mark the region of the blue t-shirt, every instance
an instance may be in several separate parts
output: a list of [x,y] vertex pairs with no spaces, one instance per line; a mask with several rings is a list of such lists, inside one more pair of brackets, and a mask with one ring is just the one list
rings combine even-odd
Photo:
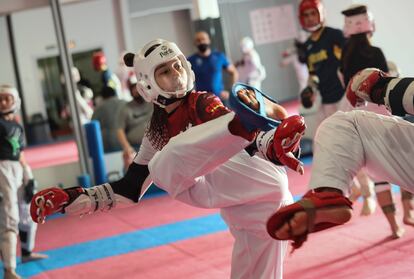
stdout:
[[324,27],[324,29],[317,40],[315,41],[309,38],[305,43],[304,48],[305,48],[307,64],[310,74],[316,75],[319,79],[319,89],[322,99],[322,103],[327,104],[338,102],[344,94],[344,89],[338,77],[337,73],[340,63],[342,49],[345,43],[345,39],[341,30],[328,27]]
[[222,70],[227,68],[230,64],[230,63],[224,54],[220,52],[216,51],[212,51],[212,53],[207,57],[200,56],[199,54],[195,54],[189,57],[188,59],[192,66],[192,68],[195,74],[195,86],[197,91],[204,91],[211,92],[218,96],[224,88],[223,83],[223,79]]

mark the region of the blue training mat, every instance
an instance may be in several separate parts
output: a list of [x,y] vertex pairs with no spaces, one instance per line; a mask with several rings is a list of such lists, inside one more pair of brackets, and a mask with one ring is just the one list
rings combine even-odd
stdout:
[[[229,104],[231,109],[238,115],[241,120],[243,125],[248,131],[252,131],[256,129],[259,129],[263,131],[268,131],[277,127],[281,122],[277,120],[270,118],[266,116],[264,98],[266,98],[272,102],[277,103],[277,102],[259,90],[251,86],[241,83],[235,83],[232,88],[229,99]],[[259,112],[257,112],[252,109],[245,104],[238,98],[237,93],[240,89],[245,89],[243,88],[254,90],[255,92],[256,98],[259,104]]]

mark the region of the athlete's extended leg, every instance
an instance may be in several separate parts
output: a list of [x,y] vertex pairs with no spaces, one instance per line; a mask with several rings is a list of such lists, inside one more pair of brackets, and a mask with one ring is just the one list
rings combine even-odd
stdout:
[[212,171],[249,145],[249,141],[239,136],[233,135],[229,130],[228,125],[236,115],[232,112],[197,126],[193,127],[171,139],[167,145],[163,148],[162,152],[158,152],[151,161],[148,167],[152,178],[155,184],[168,192],[173,198],[179,194],[195,184],[198,178]]
[[[402,119],[378,115],[374,113],[363,111],[354,111],[346,113],[338,112],[322,124],[316,137],[320,142],[315,144],[318,150],[314,157],[314,165],[310,185],[317,193],[335,189],[341,190],[341,197],[349,191],[349,185],[352,177],[364,164],[370,176],[377,180],[384,180],[394,184],[407,185],[406,190],[413,192],[414,168],[412,142],[414,135],[414,125]],[[322,210],[316,210],[315,218],[308,218],[309,214],[304,213],[304,207],[297,204],[283,208],[269,219],[268,224],[274,224],[269,228],[269,234],[278,239],[293,239],[302,244],[299,237],[303,232],[310,231],[308,227],[314,224],[318,225],[326,216],[325,221],[335,223],[338,219],[347,221],[345,217],[350,218],[350,209],[345,207],[326,208],[327,202],[321,202],[321,207],[325,212],[318,218],[318,213]],[[323,141],[328,132],[329,140]],[[284,219],[278,223],[274,221]],[[342,201],[342,206],[347,203]]]
[[302,200],[290,206],[281,209],[268,220],[268,231],[271,236],[277,239],[291,239],[295,241],[293,246],[297,248],[306,240],[307,233],[316,231],[344,223],[350,219],[351,215],[351,202],[343,195],[348,195],[351,181],[363,165],[363,148],[351,120],[346,117],[344,113],[337,113],[323,121],[318,130],[314,142],[314,147],[313,168],[309,185],[312,190],[305,195]]
[[408,115],[414,115],[414,78],[401,78],[389,77],[388,74],[378,69],[372,68],[367,68],[355,74],[348,84],[346,91],[346,95],[348,99],[353,106],[360,105],[364,102],[368,101],[380,105],[385,105],[388,110],[394,115],[403,116]]

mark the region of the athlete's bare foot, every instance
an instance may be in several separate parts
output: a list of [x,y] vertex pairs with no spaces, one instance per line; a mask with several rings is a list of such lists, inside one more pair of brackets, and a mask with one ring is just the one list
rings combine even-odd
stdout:
[[4,269],[4,279],[20,279],[23,277],[21,277],[16,273],[15,269]]
[[371,197],[363,197],[363,204],[360,215],[363,216],[367,216],[371,215],[375,212],[377,203],[373,196],[369,196]]
[[[263,95],[264,100],[266,115],[270,118],[274,119],[279,120],[285,119],[288,115],[288,114],[285,108],[271,101],[264,96]],[[255,92],[254,91],[250,89],[245,88],[238,91],[237,90],[237,95],[242,102],[255,111],[258,112],[260,108],[260,104],[257,100],[255,96]]]
[[[275,233],[276,238],[283,240],[292,239],[292,236],[298,236],[304,234],[308,229],[308,216],[305,211],[301,211],[294,214],[294,215],[290,220],[290,227],[288,223],[286,223],[281,227]],[[352,216],[352,211],[349,207],[343,206],[339,206],[337,207],[332,207],[320,209],[316,209],[315,219],[314,223],[317,224],[326,222],[340,225],[345,223],[349,221]]]
[[396,239],[400,238],[405,234],[405,230],[404,228],[399,226],[399,227],[395,229],[397,230],[394,230],[391,236],[392,239]]
[[403,219],[403,223],[407,225],[414,226],[414,218],[409,216],[405,216]]
[[48,258],[48,255],[39,253],[32,252],[28,255],[22,256],[21,259],[22,263],[26,263],[27,262],[40,260]]
[[244,88],[244,89],[239,90],[237,93],[238,98],[245,104],[249,107],[257,112],[259,111],[260,105],[257,100],[255,96],[255,92],[252,90]]

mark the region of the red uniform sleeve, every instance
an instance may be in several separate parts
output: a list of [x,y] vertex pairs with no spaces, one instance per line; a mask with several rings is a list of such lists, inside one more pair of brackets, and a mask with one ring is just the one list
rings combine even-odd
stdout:
[[196,125],[206,122],[221,116],[230,112],[231,110],[224,106],[220,99],[212,93],[199,93],[194,95],[196,96],[191,100],[191,117]]

